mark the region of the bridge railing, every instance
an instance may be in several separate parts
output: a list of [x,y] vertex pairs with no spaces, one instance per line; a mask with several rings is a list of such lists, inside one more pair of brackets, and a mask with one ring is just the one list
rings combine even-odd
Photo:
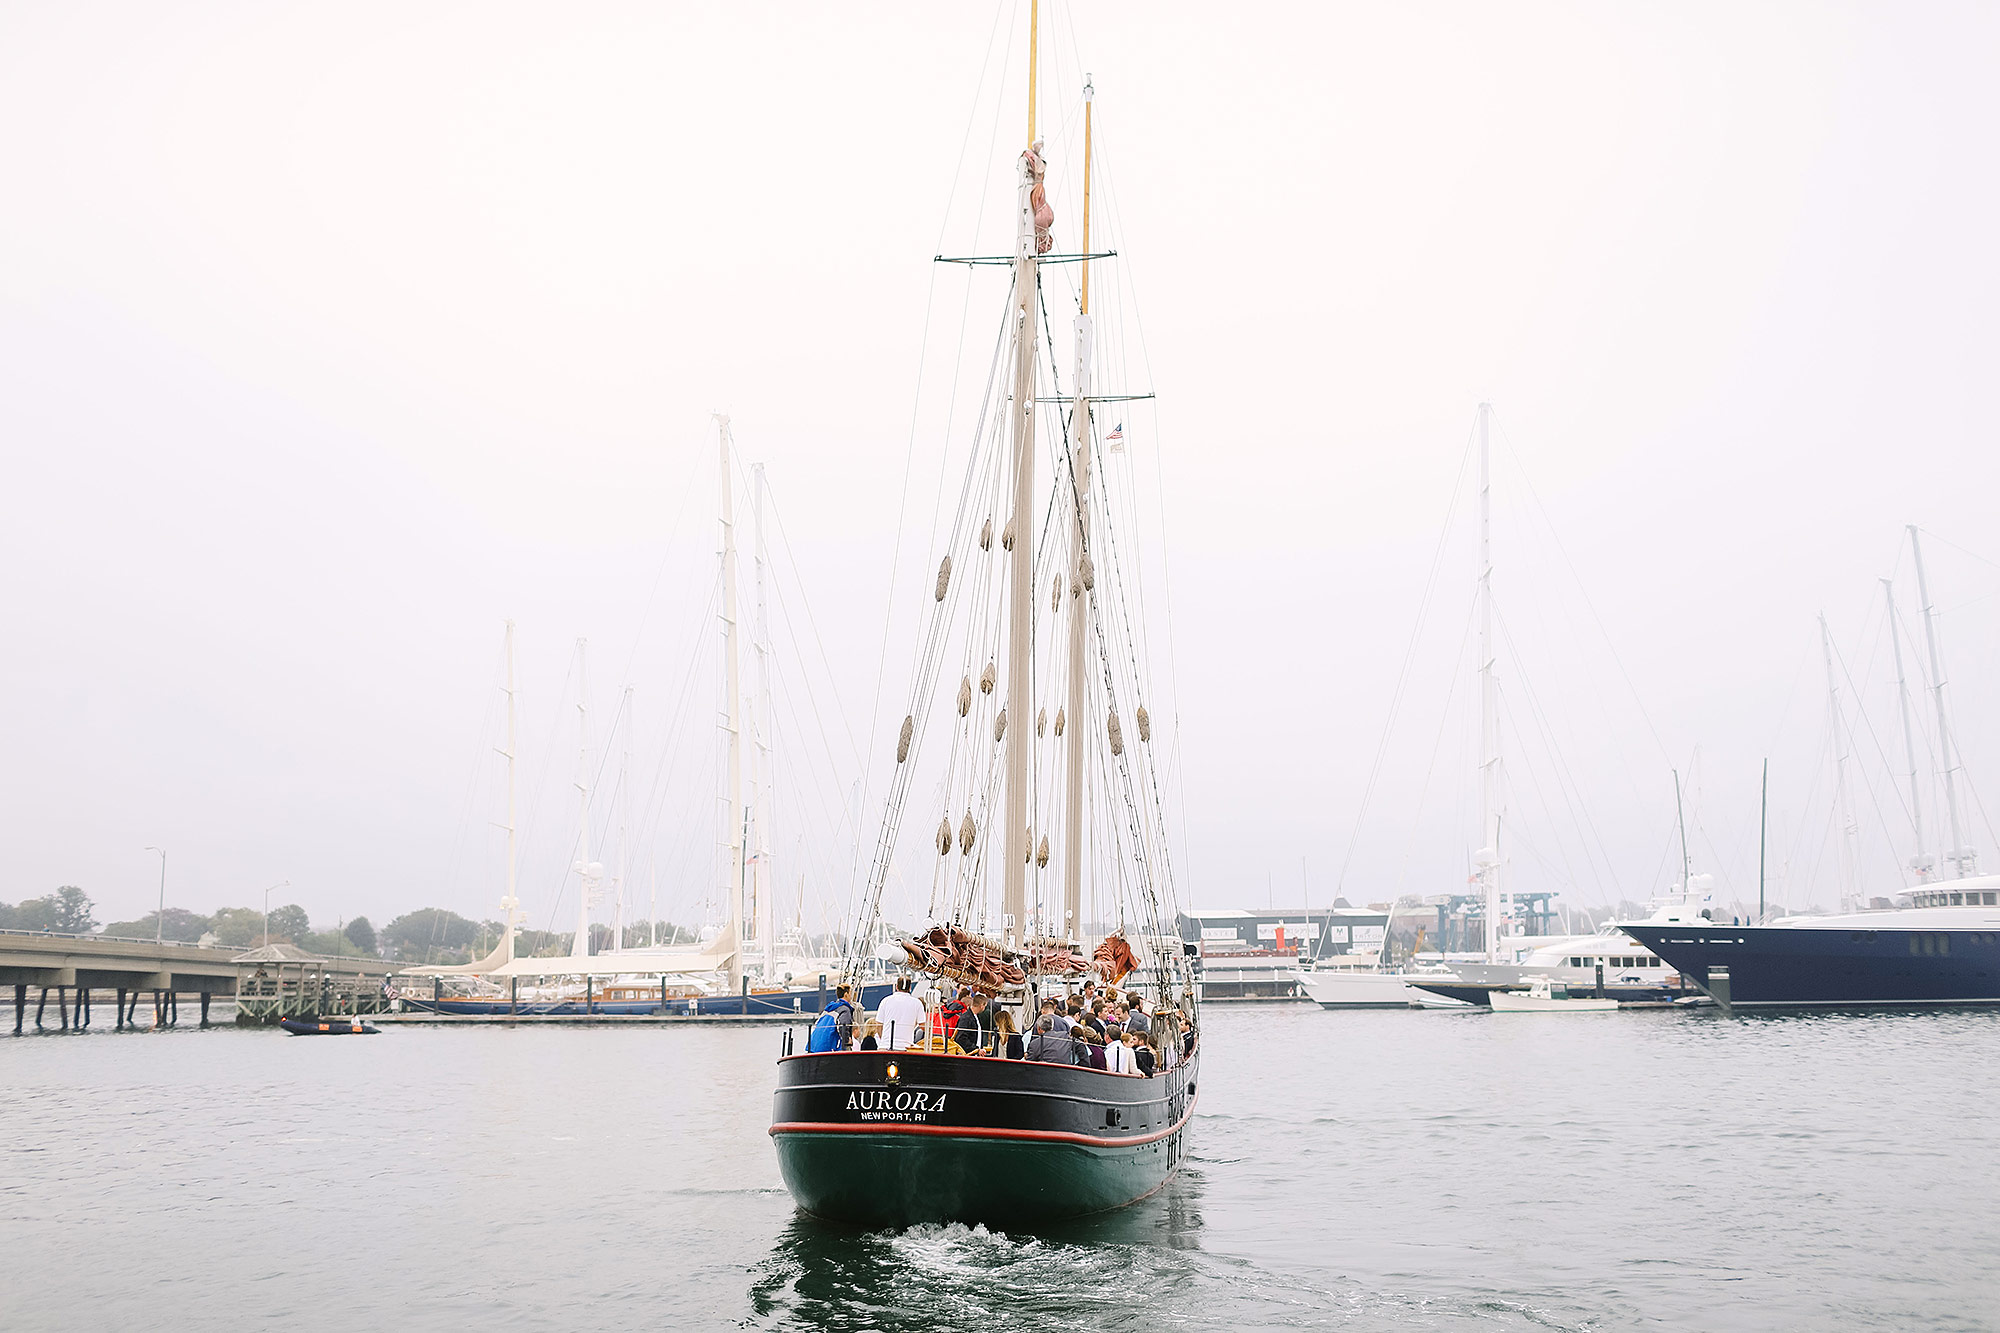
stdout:
[[113,936],[92,932],[62,932],[13,928],[0,928],[0,935],[34,938],[72,939],[81,941],[130,943],[139,945],[199,949],[235,950],[235,946],[217,944],[203,945],[197,941]]

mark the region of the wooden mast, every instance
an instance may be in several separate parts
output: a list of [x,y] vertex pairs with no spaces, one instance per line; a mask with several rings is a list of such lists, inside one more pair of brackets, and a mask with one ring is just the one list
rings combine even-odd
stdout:
[[1092,334],[1090,309],[1090,217],[1094,89],[1087,74],[1084,92],[1085,116],[1081,303],[1075,326],[1075,399],[1072,406],[1073,557],[1070,563],[1068,676],[1065,718],[1067,735],[1065,791],[1062,936],[1074,940],[1081,939],[1081,882],[1084,845],[1083,805],[1086,729],[1084,725],[1086,672],[1085,631],[1089,603],[1082,585],[1080,572],[1088,530],[1087,499],[1091,469],[1089,406]]
[[1003,937],[1013,944],[1021,939],[1026,916],[1026,882],[1031,804],[1029,785],[1029,742],[1031,735],[1032,516],[1034,507],[1035,371],[1038,342],[1035,326],[1038,257],[1033,193],[1036,182],[1035,113],[1037,71],[1038,0],[1031,0],[1028,119],[1028,143],[1017,164],[1017,239],[1012,306],[1014,353],[1012,455],[1012,505],[1004,532],[1012,534],[1009,597],[1005,751],[1006,775],[1003,856]]

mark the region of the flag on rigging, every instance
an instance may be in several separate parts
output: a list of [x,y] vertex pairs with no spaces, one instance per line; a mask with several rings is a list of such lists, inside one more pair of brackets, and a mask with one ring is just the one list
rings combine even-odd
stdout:
[[1116,425],[1106,438],[1113,447],[1112,452],[1123,452],[1123,440],[1122,421]]

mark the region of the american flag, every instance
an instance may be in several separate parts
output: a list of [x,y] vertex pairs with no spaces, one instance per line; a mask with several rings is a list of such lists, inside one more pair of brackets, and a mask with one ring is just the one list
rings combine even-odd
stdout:
[[1122,451],[1123,434],[1122,427],[1122,421],[1116,425],[1106,438],[1108,442],[1114,444],[1114,451]]

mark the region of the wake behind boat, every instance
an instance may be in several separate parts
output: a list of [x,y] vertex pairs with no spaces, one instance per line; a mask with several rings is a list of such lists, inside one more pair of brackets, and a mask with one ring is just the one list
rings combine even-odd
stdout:
[[[1012,286],[957,508],[925,613],[908,714],[900,725],[886,807],[851,940],[872,940],[916,773],[941,816],[933,840],[929,930],[904,942],[913,975],[962,988],[1031,1029],[1046,1000],[1094,979],[1143,997],[1153,1010],[1148,1075],[964,1052],[940,1035],[920,1050],[786,1052],[778,1066],[771,1133],[786,1186],[807,1213],[871,1226],[941,1220],[1025,1227],[1121,1206],[1158,1190],[1179,1166],[1197,1089],[1196,986],[1188,949],[1173,930],[1176,898],[1140,648],[1137,552],[1117,510],[1122,421],[1105,431],[1098,404],[1149,396],[1093,393],[1090,262],[1090,229],[1093,89],[1083,88],[1081,247],[1055,254],[1044,145],[1035,135],[1036,7],[1030,6],[1028,143],[1015,160],[1014,253],[949,262],[1008,267]],[[1042,270],[1055,263],[1079,264],[1071,383],[1039,355],[1053,304]],[[1048,417],[1058,466],[1052,493],[1036,490],[1037,427]],[[1086,875],[1101,924],[1093,932],[1084,919]],[[963,672],[955,691],[945,683],[948,660]]]

